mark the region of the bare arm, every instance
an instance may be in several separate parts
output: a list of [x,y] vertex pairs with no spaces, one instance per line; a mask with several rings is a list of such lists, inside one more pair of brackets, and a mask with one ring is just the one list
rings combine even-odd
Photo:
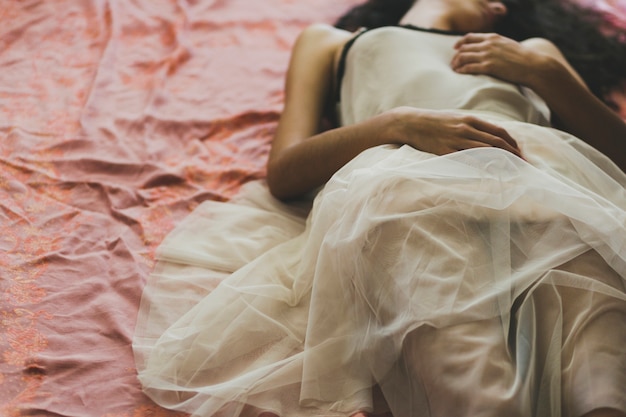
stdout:
[[285,106],[272,145],[268,163],[268,185],[273,195],[280,199],[296,197],[325,183],[334,173],[356,155],[367,148],[389,142],[383,127],[385,123],[379,118],[363,124],[320,132],[320,123],[333,89],[334,61],[338,50],[351,37],[349,33],[337,30],[324,25],[315,25],[306,29],[299,37],[294,47],[286,81]]
[[472,74],[487,74],[531,88],[544,99],[559,122],[559,127],[585,141],[612,159],[621,169],[626,171],[626,123],[600,100],[591,93],[581,78],[566,60],[555,45],[544,39],[530,39],[521,43],[493,34],[470,34],[463,38],[457,45],[458,52],[451,64],[458,72]]
[[285,104],[272,145],[267,168],[267,179],[270,191],[275,197],[285,200],[297,197],[323,184],[340,168],[365,149],[384,144],[407,144],[421,150],[439,155],[479,146],[496,146],[520,156],[517,144],[503,129],[474,117],[447,112],[440,112],[404,107],[393,109],[358,124],[321,131],[320,122],[334,90],[335,57],[344,44],[352,35],[325,25],[312,25],[299,36],[293,51],[285,85]]
[[538,41],[535,45],[536,49],[545,53],[537,66],[543,70],[530,73],[528,86],[540,95],[558,118],[560,127],[585,141],[612,159],[622,170],[626,171],[626,122],[594,95],[590,91],[554,45],[546,41]]

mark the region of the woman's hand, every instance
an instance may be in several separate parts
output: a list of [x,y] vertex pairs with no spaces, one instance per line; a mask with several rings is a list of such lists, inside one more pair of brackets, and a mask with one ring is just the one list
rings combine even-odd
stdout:
[[530,77],[545,60],[544,54],[516,41],[494,33],[470,33],[461,38],[455,45],[456,53],[451,63],[452,68],[459,73],[476,75],[480,74],[489,75],[513,83],[523,85],[530,85]]
[[516,142],[505,129],[476,117],[453,112],[424,110],[408,107],[401,107],[393,110],[394,116],[393,128],[394,132],[391,136],[397,138],[398,143],[407,144],[417,149],[439,155],[443,155],[462,150],[481,147],[497,147],[508,151],[522,158],[521,152]]
[[529,87],[543,99],[551,110],[554,121],[558,121],[558,127],[580,138],[607,155],[626,173],[626,152],[616,152],[616,149],[623,149],[626,135],[626,124],[619,115],[610,109],[597,97],[592,94],[581,77],[552,42],[541,38],[533,38],[519,42],[495,34],[473,33],[462,37],[455,46],[457,52],[451,61],[451,67],[459,73],[490,75],[505,81]]

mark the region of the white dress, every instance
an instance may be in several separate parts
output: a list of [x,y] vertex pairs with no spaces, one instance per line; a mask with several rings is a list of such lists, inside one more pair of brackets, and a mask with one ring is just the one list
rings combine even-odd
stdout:
[[457,35],[404,27],[387,27],[366,31],[346,51],[340,109],[342,124],[353,124],[399,105],[469,113],[503,126],[519,143],[526,161],[498,148],[477,148],[439,157],[404,146],[381,146],[364,151],[336,173],[312,200],[286,206],[271,198],[263,182],[250,183],[232,203],[204,202],[164,240],[158,251],[159,263],[145,287],[134,344],[140,379],[148,395],[163,406],[203,416],[259,415],[262,411],[282,416],[348,416],[358,411],[382,413],[390,409],[395,417],[450,416],[578,416],[601,406],[626,410],[626,176],[606,157],[574,137],[547,126],[547,108],[534,93],[486,76],[459,75],[449,68]]

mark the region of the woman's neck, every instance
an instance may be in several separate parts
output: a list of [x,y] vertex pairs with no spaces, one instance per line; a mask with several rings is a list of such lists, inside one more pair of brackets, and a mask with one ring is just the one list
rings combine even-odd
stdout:
[[433,2],[426,0],[418,0],[408,11],[399,22],[401,24],[409,24],[428,29],[437,29],[446,31],[455,30],[449,11],[441,2]]

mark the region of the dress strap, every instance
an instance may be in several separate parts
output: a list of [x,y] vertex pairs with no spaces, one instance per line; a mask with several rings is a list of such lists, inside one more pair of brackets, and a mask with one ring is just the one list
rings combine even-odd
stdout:
[[335,102],[340,102],[341,98],[341,86],[345,71],[347,54],[354,43],[358,38],[370,29],[365,28],[361,28],[357,33],[357,34],[344,44],[338,65],[336,79]]

